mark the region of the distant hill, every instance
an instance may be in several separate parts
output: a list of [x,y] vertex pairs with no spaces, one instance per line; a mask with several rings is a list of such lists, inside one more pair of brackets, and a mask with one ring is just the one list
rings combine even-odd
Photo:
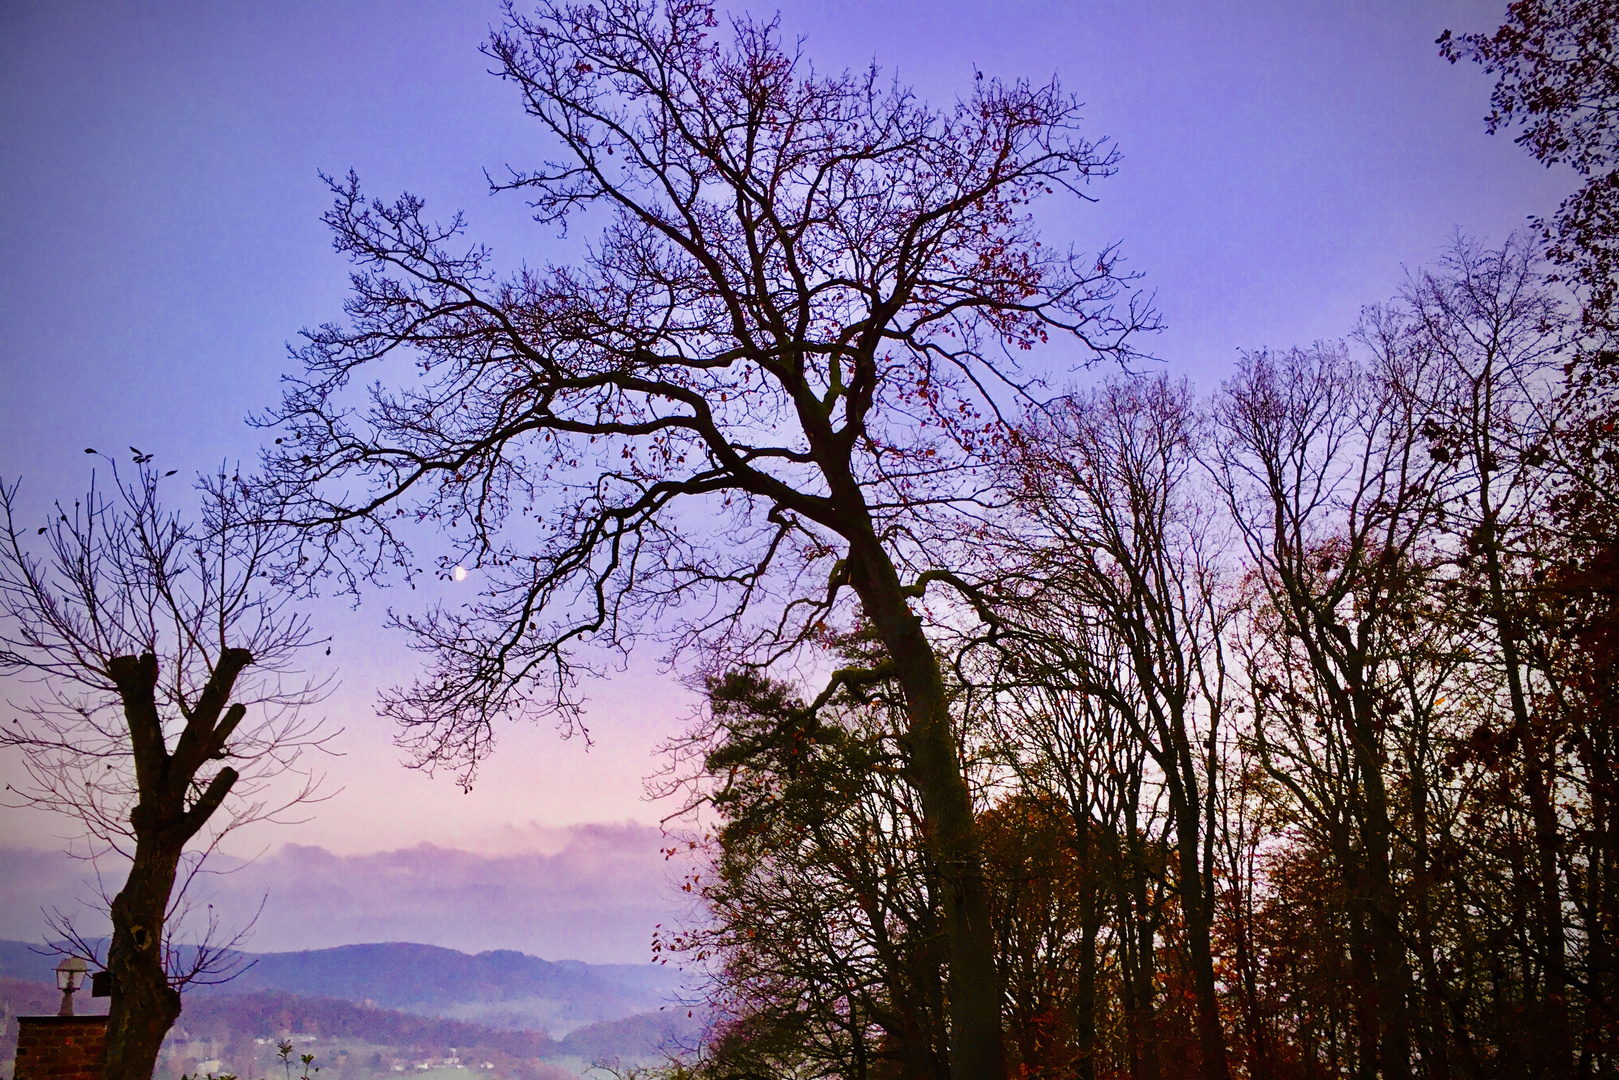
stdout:
[[[659,965],[594,965],[576,961],[552,962],[511,950],[471,955],[446,948],[408,943],[382,943],[285,953],[241,954],[248,968],[232,981],[217,986],[192,988],[187,1004],[207,998],[275,991],[333,999],[511,1030],[545,1030],[561,1036],[588,1023],[655,1011],[673,1000],[679,989],[679,973]],[[52,983],[56,957],[37,954],[25,943],[0,940],[0,976]]]
[[678,975],[669,969],[648,965],[593,965],[577,962],[555,963],[510,950],[470,954],[428,945],[389,943],[347,946],[306,952],[262,954],[253,958],[253,966],[231,982],[201,993],[239,994],[271,989],[336,998],[510,1028],[542,1027],[558,1032],[587,1023],[657,1009],[678,986]]
[[587,1063],[612,1060],[661,1061],[666,1057],[695,1050],[706,1026],[706,1016],[671,1007],[660,1011],[644,1013],[616,1020],[603,1021],[577,1029],[558,1042],[557,1047],[562,1055]]
[[54,968],[61,958],[57,955],[39,952],[41,945],[0,939],[0,977],[25,980],[55,985]]
[[322,1041],[354,1039],[420,1054],[442,1053],[452,1046],[466,1060],[496,1056],[553,1060],[570,1057],[590,1061],[618,1058],[642,1060],[689,1045],[702,1030],[702,1020],[672,1008],[587,1025],[556,1041],[542,1031],[518,1031],[365,1006],[330,998],[305,997],[280,991],[262,991],[247,994],[196,999],[188,1003],[177,1025],[188,1039],[228,1040],[233,1034],[258,1033],[260,1038],[282,1034],[313,1035]]

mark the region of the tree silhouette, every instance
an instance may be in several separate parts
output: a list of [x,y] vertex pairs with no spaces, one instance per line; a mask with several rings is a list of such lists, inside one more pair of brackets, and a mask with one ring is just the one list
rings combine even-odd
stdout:
[[[984,464],[1004,443],[1001,409],[1036,386],[1018,357],[1057,338],[1068,363],[1131,355],[1133,337],[1154,321],[1118,271],[1115,252],[1067,253],[1041,242],[1029,207],[1052,195],[1077,195],[1114,168],[1113,151],[1078,134],[1079,105],[1057,88],[981,78],[951,109],[934,110],[870,72],[823,74],[781,43],[775,25],[739,20],[724,35],[703,3],[620,0],[595,6],[542,5],[531,19],[513,10],[485,48],[557,153],[554,162],[512,173],[494,186],[527,196],[540,223],[596,225],[597,239],[575,265],[496,274],[489,250],[460,242],[461,222],[430,224],[419,198],[367,202],[350,175],[327,218],[341,250],[358,264],[347,324],[310,333],[301,374],[267,422],[282,434],[264,472],[305,530],[304,569],[359,581],[417,570],[410,523],[439,526],[456,546],[439,564],[475,566],[486,584],[478,603],[402,618],[429,659],[427,675],[385,701],[421,763],[456,765],[467,782],[500,717],[578,715],[572,688],[581,643],[621,648],[650,633],[720,651],[731,662],[770,664],[859,610],[884,648],[880,674],[896,678],[906,700],[915,784],[942,879],[949,946],[954,1068],[967,1077],[1002,1073],[999,1003],[979,846],[923,600],[930,585],[947,591],[937,607],[972,597],[958,525],[986,499]],[[361,405],[350,385],[374,371],[384,380]]]
[[[299,678],[293,659],[314,643],[308,620],[291,607],[292,596],[268,575],[286,537],[245,501],[245,488],[222,475],[206,489],[202,517],[194,524],[165,509],[158,495],[161,479],[138,451],[136,479],[114,482],[112,495],[92,484],[87,495],[32,532],[17,518],[17,483],[0,487],[0,670],[36,689],[17,717],[0,727],[0,746],[19,750],[30,782],[14,792],[27,804],[80,819],[87,833],[89,858],[113,851],[131,861],[127,880],[110,903],[112,934],[106,957],[112,997],[103,1074],[106,1080],[148,1080],[162,1041],[180,1011],[179,986],[220,973],[220,941],[179,951],[169,940],[191,879],[225,834],[249,822],[271,820],[316,797],[316,779],[297,764],[300,754],[330,738],[301,710],[323,696],[324,684]],[[59,925],[89,961],[99,958],[60,918]],[[269,781],[290,771],[302,783],[279,791]],[[30,541],[43,542],[43,556],[32,553]]]

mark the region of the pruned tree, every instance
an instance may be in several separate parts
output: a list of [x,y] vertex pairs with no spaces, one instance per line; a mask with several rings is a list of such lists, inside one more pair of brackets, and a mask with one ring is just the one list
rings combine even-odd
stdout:
[[[949,948],[953,1068],[961,1076],[1001,1075],[1000,1009],[979,844],[923,598],[930,585],[946,590],[942,608],[972,595],[970,556],[956,526],[984,500],[984,461],[1003,444],[1002,409],[1038,384],[1018,357],[1041,346],[1071,364],[1127,355],[1154,319],[1119,271],[1114,250],[1079,255],[1041,242],[1029,207],[1053,195],[1079,196],[1115,167],[1112,149],[1079,134],[1079,105],[1057,87],[979,78],[955,106],[936,111],[870,72],[825,74],[781,42],[775,25],[738,20],[723,34],[712,9],[692,0],[611,0],[598,5],[541,4],[532,18],[512,9],[485,49],[555,150],[555,160],[494,184],[528,197],[541,224],[598,223],[597,240],[575,264],[497,275],[489,250],[460,242],[461,219],[433,225],[418,198],[366,202],[354,177],[338,183],[330,223],[340,249],[358,264],[347,324],[310,332],[301,375],[266,422],[281,435],[263,470],[305,530],[304,569],[350,583],[417,571],[410,523],[437,526],[454,547],[441,561],[479,568],[485,586],[477,603],[400,618],[428,659],[425,677],[384,700],[421,763],[457,766],[466,782],[502,717],[578,717],[573,688],[583,645],[623,648],[649,633],[722,651],[727,662],[770,664],[858,610],[884,648],[879,672],[841,673],[843,681],[891,675],[905,696],[914,783],[941,878]],[[374,372],[381,382],[363,405],[351,389]]]
[[308,622],[269,570],[285,537],[246,502],[241,482],[221,476],[205,485],[202,514],[194,524],[163,508],[160,478],[139,453],[137,477],[90,490],[70,507],[59,503],[44,525],[30,530],[17,501],[19,484],[0,485],[0,671],[11,677],[7,695],[16,715],[0,726],[0,747],[19,753],[29,783],[10,790],[22,803],[75,818],[85,829],[85,857],[115,856],[129,861],[128,879],[110,900],[112,932],[105,960],[112,996],[103,1076],[108,1080],[149,1080],[164,1037],[180,1011],[179,987],[217,972],[218,942],[182,949],[171,939],[188,885],[224,835],[251,822],[277,819],[316,796],[316,779],[298,759],[330,737],[303,709],[323,696],[324,684],[300,674],[295,658],[316,642]]

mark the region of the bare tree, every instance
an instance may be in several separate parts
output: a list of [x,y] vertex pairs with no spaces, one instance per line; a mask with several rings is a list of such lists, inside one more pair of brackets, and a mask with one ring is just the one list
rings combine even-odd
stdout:
[[1559,867],[1561,835],[1554,743],[1536,721],[1531,659],[1535,650],[1526,623],[1533,581],[1513,566],[1551,560],[1549,504],[1555,482],[1569,470],[1543,468],[1549,447],[1555,447],[1563,400],[1554,392],[1561,367],[1571,359],[1572,327],[1561,298],[1548,287],[1539,251],[1520,233],[1494,248],[1459,237],[1434,269],[1415,275],[1401,297],[1413,338],[1432,355],[1440,386],[1426,430],[1431,452],[1454,466],[1445,491],[1450,524],[1461,539],[1457,560],[1462,582],[1476,587],[1476,613],[1490,629],[1490,644],[1512,729],[1523,756],[1525,789],[1535,827],[1537,945],[1546,964],[1546,1021],[1537,1033],[1547,1060],[1563,1064],[1571,1052],[1564,1011],[1570,978]]
[[[1210,943],[1214,905],[1213,824],[1216,738],[1223,700],[1220,637],[1226,615],[1220,605],[1216,551],[1209,532],[1215,516],[1199,500],[1195,447],[1198,424],[1189,387],[1162,379],[1135,378],[1055,402],[1020,440],[1012,477],[1022,514],[1013,529],[1025,542],[1021,573],[1029,584],[1015,606],[1034,616],[1015,637],[1035,655],[1052,656],[1074,691],[1103,698],[1158,766],[1168,798],[1176,834],[1178,887],[1198,1005],[1198,1033],[1204,1069],[1210,1078],[1230,1075]],[[1082,640],[1062,640],[1073,611],[1087,611],[1097,634],[1112,640],[1115,663],[1099,667],[1085,661]]]
[[[1319,346],[1283,354],[1251,353],[1223,389],[1217,411],[1221,437],[1209,461],[1255,569],[1252,580],[1264,608],[1267,667],[1250,651],[1260,755],[1272,777],[1292,792],[1343,864],[1349,889],[1355,950],[1361,1069],[1402,1077],[1411,1071],[1405,941],[1395,884],[1394,832],[1387,772],[1398,683],[1389,665],[1404,652],[1406,596],[1438,559],[1430,546],[1441,510],[1437,487],[1448,471],[1444,461],[1421,451],[1421,433],[1438,366],[1427,349],[1375,349],[1371,362],[1357,365],[1340,347]],[[1272,741],[1264,717],[1268,708],[1296,737]],[[1379,323],[1363,326],[1363,337],[1376,343]],[[1277,754],[1289,755],[1291,767],[1280,767]]]
[[[1103,930],[1111,928],[1124,1022],[1124,1055],[1132,1077],[1156,1078],[1160,1073],[1153,1022],[1158,994],[1157,943],[1166,907],[1159,882],[1170,819],[1159,811],[1156,778],[1149,783],[1147,757],[1134,722],[1144,710],[1125,650],[1105,616],[1062,587],[1060,574],[1037,603],[1024,611],[1040,616],[1040,634],[1017,633],[1015,617],[1002,640],[1017,642],[992,660],[1000,669],[982,680],[1004,758],[1022,794],[1002,808],[1015,810],[1016,802],[1050,812],[1060,806],[1069,835],[1062,847],[1071,851],[1079,871],[1062,884],[1078,906],[1078,942],[1064,961],[1075,985],[1071,1005],[1075,1047],[1074,1075],[1083,1080],[1102,1074],[1103,1024],[1107,1002],[1098,985],[1107,962]],[[1031,1011],[1019,992],[1034,980],[1008,978],[1008,1004],[1014,1015]],[[1005,947],[1003,964],[1026,965],[1031,958]]]
[[[327,217],[341,249],[359,265],[347,324],[313,331],[301,356],[306,371],[267,421],[281,436],[264,469],[306,529],[305,569],[357,581],[417,569],[408,523],[441,525],[455,546],[442,560],[482,570],[480,602],[402,619],[429,657],[426,676],[385,700],[421,761],[473,768],[501,717],[578,716],[572,688],[582,644],[624,648],[649,632],[725,650],[730,661],[769,665],[859,609],[884,647],[881,675],[895,678],[907,703],[914,781],[942,882],[949,948],[953,1068],[964,1077],[1003,1073],[1000,1005],[979,843],[924,600],[929,586],[971,596],[957,524],[983,502],[985,460],[1002,446],[1001,406],[1032,389],[1017,356],[1059,338],[1070,364],[1129,354],[1134,334],[1152,323],[1117,271],[1115,253],[1069,254],[1040,242],[1028,207],[1052,194],[1078,195],[1115,166],[1111,150],[1078,134],[1079,105],[1057,88],[979,78],[955,107],[938,112],[871,72],[824,74],[781,43],[775,26],[741,20],[721,34],[712,8],[692,0],[612,0],[596,5],[541,4],[532,19],[513,10],[485,49],[556,150],[556,160],[495,185],[528,196],[540,223],[599,222],[600,236],[576,265],[496,276],[488,250],[459,242],[461,223],[431,224],[419,199],[367,203],[351,176]],[[392,385],[356,402],[350,386],[375,372]]]
[[28,805],[68,815],[84,824],[90,858],[114,854],[130,861],[129,876],[110,904],[112,934],[106,960],[113,993],[103,1076],[108,1080],[148,1080],[161,1043],[180,1010],[179,986],[217,971],[218,947],[179,949],[170,934],[204,856],[230,831],[253,821],[275,820],[316,795],[316,779],[299,764],[300,754],[330,738],[302,709],[323,695],[324,684],[302,676],[293,665],[298,654],[316,643],[308,623],[268,571],[284,539],[245,504],[240,482],[221,476],[205,485],[201,519],[191,524],[161,506],[160,478],[137,451],[138,475],[130,482],[114,477],[111,493],[93,483],[82,501],[57,506],[46,524],[32,530],[19,518],[18,483],[0,487],[0,666],[26,698],[0,728],[0,746],[18,751],[30,782],[15,793]]

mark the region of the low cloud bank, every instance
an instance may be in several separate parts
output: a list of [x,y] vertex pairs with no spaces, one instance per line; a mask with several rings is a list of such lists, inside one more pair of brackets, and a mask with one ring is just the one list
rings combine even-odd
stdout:
[[[668,922],[682,910],[671,880],[678,873],[661,855],[662,836],[656,828],[636,823],[582,825],[547,831],[554,839],[542,849],[499,854],[422,845],[393,851],[339,856],[319,847],[289,844],[275,853],[198,881],[193,890],[198,903],[211,903],[222,928],[240,927],[260,913],[245,948],[255,952],[292,951],[366,942],[409,941],[473,952],[509,948],[552,960],[573,959],[596,963],[638,963],[650,960],[650,940],[655,924]],[[83,883],[86,867],[63,856],[4,846],[0,860],[0,937],[37,941],[45,932],[40,908],[84,909],[78,902],[95,896]]]
[[[38,943],[46,934],[46,912],[58,911],[67,916],[82,933],[93,937],[110,932],[110,924],[99,901],[93,870],[89,863],[71,858],[60,851],[5,845],[0,847],[0,938]],[[116,871],[116,881],[108,882],[110,891],[116,890],[126,869],[122,864]]]

